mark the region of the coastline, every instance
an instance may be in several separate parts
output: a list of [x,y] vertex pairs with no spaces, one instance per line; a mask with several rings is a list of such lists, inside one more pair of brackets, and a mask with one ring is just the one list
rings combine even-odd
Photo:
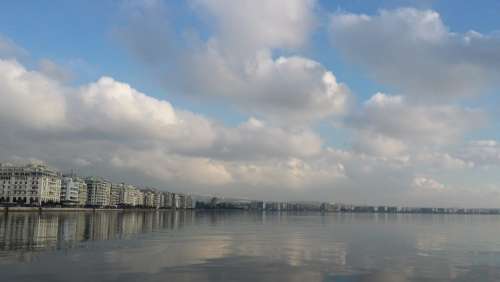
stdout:
[[[0,213],[17,212],[97,212],[108,211],[112,212],[127,211],[147,211],[168,210],[176,210],[174,209],[164,209],[132,208],[82,208],[60,207],[0,207]],[[176,209],[179,210],[193,210],[191,209]]]
[[9,206],[0,206],[0,214],[14,212],[36,212],[40,213],[47,212],[110,212],[137,211],[198,211],[209,212],[232,211],[246,211],[268,213],[278,213],[283,212],[287,213],[302,212],[312,212],[324,214],[422,214],[445,215],[500,215],[500,210],[494,209],[484,209],[463,211],[443,212],[439,212],[435,211],[431,212],[421,211],[399,211],[395,212],[381,211],[343,211],[321,210],[269,210],[247,209],[216,208],[212,209],[200,208],[183,209],[161,208],[156,209],[154,208],[104,208],[100,207],[96,208],[88,207],[35,207]]

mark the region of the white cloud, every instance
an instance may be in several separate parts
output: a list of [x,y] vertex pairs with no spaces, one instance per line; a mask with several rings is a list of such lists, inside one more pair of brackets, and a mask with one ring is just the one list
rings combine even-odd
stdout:
[[64,126],[66,121],[66,107],[64,93],[64,89],[58,82],[46,77],[38,72],[27,70],[15,60],[11,59],[4,60],[0,59],[0,116],[2,120],[0,124],[12,122],[14,120],[28,127],[41,129],[42,128],[49,129],[57,127]]
[[365,102],[360,112],[351,117],[347,124],[359,131],[356,142],[355,147],[368,152],[396,155],[403,153],[408,149],[414,150],[418,149],[439,147],[459,142],[465,132],[478,128],[484,123],[484,116],[481,111],[473,109],[463,109],[456,106],[446,106],[436,105],[428,106],[408,104],[403,96],[392,96],[381,93],[377,93]]
[[435,171],[438,170],[454,170],[469,169],[474,168],[475,164],[474,162],[450,155],[449,153],[435,152],[419,152],[414,156],[414,161],[420,165]]
[[443,184],[434,179],[427,177],[421,176],[417,176],[419,177],[415,177],[412,184],[414,188],[419,189],[417,190],[435,191],[437,192],[442,191],[446,189],[446,186]]
[[345,113],[350,95],[348,88],[337,81],[335,76],[318,62],[298,55],[288,56],[274,54],[286,48],[289,53],[294,53],[307,39],[313,25],[314,1],[293,1],[272,2],[264,1],[246,1],[242,2],[226,1],[194,1],[193,8],[196,12],[214,19],[206,25],[213,28],[207,39],[201,39],[192,31],[188,36],[180,37],[166,28],[167,24],[157,25],[162,17],[157,11],[148,7],[142,9],[141,20],[134,16],[129,26],[118,33],[129,49],[148,66],[159,79],[170,91],[200,97],[211,100],[215,97],[225,102],[235,104],[237,108],[251,114],[287,124],[302,124],[333,115]]
[[208,186],[204,192],[208,192],[211,187],[219,185],[225,185],[232,182],[232,177],[223,164],[206,158],[194,157],[185,157],[173,154],[169,154],[159,150],[154,150],[136,151],[127,149],[124,151],[118,151],[111,161],[112,165],[121,169],[130,169],[141,172],[150,177],[155,178],[164,183],[176,183],[180,185],[198,185],[199,187]]
[[401,8],[394,10],[381,10],[377,15],[371,16],[358,14],[342,13],[334,14],[331,19],[331,31],[333,44],[349,59],[363,67],[376,79],[391,86],[396,86],[397,90],[403,93],[411,95],[415,98],[424,100],[477,95],[482,93],[498,83],[497,78],[500,74],[500,39],[496,34],[486,35],[471,31],[463,34],[450,31],[436,11],[428,10],[419,10],[412,8]]
[[291,156],[302,157],[309,157],[314,156],[320,153],[322,149],[322,139],[314,132],[307,129],[287,129],[269,126],[264,122],[251,117],[247,122],[243,123],[235,128],[218,128],[217,139],[214,144],[210,149],[213,157],[225,159],[255,159],[286,158]]
[[485,166],[487,167],[492,166],[496,166],[500,165],[500,144],[495,140],[476,140],[470,142],[463,147],[458,153],[461,157],[480,166]]
[[[258,183],[270,189],[289,187],[305,187],[319,177],[334,179],[338,168],[333,164],[333,170],[314,169],[299,158],[309,158],[319,155],[322,149],[322,140],[318,135],[306,128],[282,128],[269,125],[264,121],[252,118],[236,127],[228,127],[194,113],[176,109],[168,102],[148,96],[125,83],[117,81],[110,77],[103,77],[96,81],[76,88],[67,86],[41,72],[28,70],[16,61],[0,61],[0,93],[3,137],[0,141],[0,159],[39,158],[64,169],[76,166],[85,172],[131,180],[137,184],[137,179],[164,185],[207,192],[207,187],[235,185],[252,185],[258,178]],[[256,168],[255,172],[245,176],[243,172],[250,167]]]
[[232,1],[230,0],[216,1],[212,0],[193,0],[192,2],[195,9],[201,12],[206,12],[209,16],[213,17],[217,31],[225,45],[233,51],[249,50],[250,52],[264,48],[292,48],[299,47],[305,44],[315,24],[315,20],[314,9],[316,4],[314,0],[279,0],[275,1],[255,0]]

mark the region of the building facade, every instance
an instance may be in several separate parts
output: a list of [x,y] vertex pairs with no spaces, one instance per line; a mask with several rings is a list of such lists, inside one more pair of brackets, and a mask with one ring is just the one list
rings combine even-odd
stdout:
[[99,177],[89,177],[85,179],[87,186],[88,193],[87,191],[88,198],[87,199],[87,204],[93,206],[98,206],[100,207],[109,206],[110,204],[111,183]]
[[113,183],[112,185],[111,183],[110,198],[110,206],[116,207],[121,204],[120,198],[120,194],[121,196],[123,189],[124,191],[125,184],[121,183]]
[[160,198],[161,203],[160,204],[160,208],[172,208],[172,193],[168,192],[162,192]]
[[131,185],[125,184],[121,190],[120,193],[119,201],[119,205],[124,206],[131,207],[140,206],[140,205],[137,199],[141,197],[138,195],[140,192],[135,186]]
[[64,176],[61,181],[61,189],[60,200],[62,204],[69,205],[74,205],[85,206],[87,199],[87,186],[84,180],[80,178],[72,176]]
[[87,185],[83,179],[79,178],[80,182],[81,180],[81,184],[79,187],[79,197],[78,195],[79,202],[79,206],[83,207],[86,206],[88,198],[88,192]]
[[58,172],[44,165],[32,164],[21,166],[16,166],[0,164],[0,202],[18,203],[22,204],[37,205],[52,203],[59,203],[60,199],[61,183],[61,174]]

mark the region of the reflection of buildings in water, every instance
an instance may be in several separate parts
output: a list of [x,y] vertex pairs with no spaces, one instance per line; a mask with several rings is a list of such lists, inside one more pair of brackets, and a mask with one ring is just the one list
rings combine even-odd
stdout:
[[58,236],[58,231],[59,219],[58,215],[45,215],[38,217],[35,221],[35,225],[33,233],[33,241],[36,247],[44,248],[45,247],[50,247],[54,246],[57,242]]
[[143,226],[143,216],[139,216],[141,215],[137,213],[124,213],[120,216],[122,217],[120,221],[119,220],[120,227],[119,232],[122,236],[126,238],[127,237],[134,234],[140,233],[141,231],[140,227]]
[[108,229],[110,225],[110,218],[112,214],[108,212],[99,212],[93,214],[89,223],[90,223],[89,228],[91,236],[90,237],[91,240],[105,240],[109,239],[109,231]]
[[58,224],[59,217],[56,215],[46,215],[42,216],[37,214],[5,214],[0,217],[0,245],[3,250],[30,249],[54,247],[56,246],[58,235]]
[[126,238],[141,233],[146,233],[164,229],[175,229],[194,223],[194,211],[131,211],[121,212],[115,211],[87,213],[70,212],[66,213],[7,213],[0,214],[0,250],[8,251],[15,250],[31,250],[58,247],[62,244],[66,247],[77,247],[79,242],[87,240],[106,240]]

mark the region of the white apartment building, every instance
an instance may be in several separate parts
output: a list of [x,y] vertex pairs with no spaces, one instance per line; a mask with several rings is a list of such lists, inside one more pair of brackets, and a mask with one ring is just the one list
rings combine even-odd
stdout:
[[131,185],[125,184],[120,192],[119,199],[119,204],[127,206],[136,206],[136,199],[138,190],[135,186]]
[[85,206],[87,199],[87,186],[84,180],[80,178],[76,177],[68,176],[62,177],[61,192],[60,197],[61,203],[69,205],[76,205]]
[[172,207],[173,209],[177,209],[181,208],[181,195],[179,194],[173,193],[171,194],[172,200]]
[[89,177],[85,179],[87,186],[88,193],[87,191],[88,198],[87,199],[87,204],[93,206],[99,206],[101,207],[110,205],[111,183],[99,177]]
[[57,203],[60,201],[61,184],[61,174],[58,172],[44,165],[36,164],[31,164],[23,166],[16,166],[4,164],[0,164],[0,202],[19,203],[37,205],[41,205],[47,203]]
[[145,204],[145,196],[143,192],[139,190],[138,189],[135,193],[135,205],[133,206],[143,207]]
[[88,192],[87,185],[83,179],[79,178],[80,181],[81,179],[81,183],[79,186],[79,193],[78,197],[79,201],[79,206],[80,206],[84,207],[87,203],[88,197]]
[[121,205],[120,197],[124,188],[125,184],[121,183],[117,184],[118,183],[113,183],[112,185],[111,183],[110,200],[110,206],[118,206],[120,203]]
[[144,197],[144,206],[150,208],[155,208],[156,206],[156,195],[155,191],[151,190],[145,190],[143,191]]

